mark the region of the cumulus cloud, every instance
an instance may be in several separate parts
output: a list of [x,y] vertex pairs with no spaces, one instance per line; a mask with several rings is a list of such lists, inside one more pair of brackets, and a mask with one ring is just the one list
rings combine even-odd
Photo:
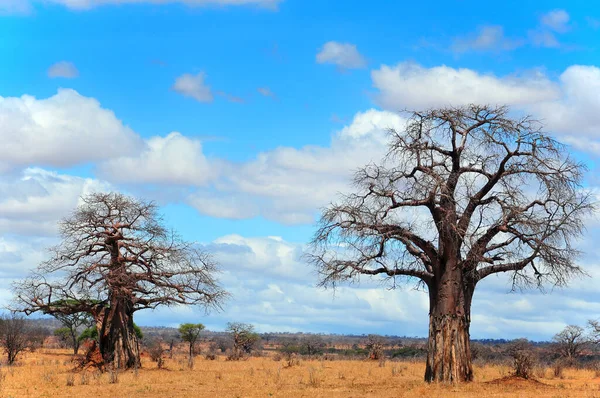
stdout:
[[317,63],[324,64],[334,64],[340,67],[349,69],[362,68],[366,66],[366,61],[362,55],[358,51],[355,45],[350,43],[342,43],[334,41],[326,42],[318,53],[317,52],[316,59]]
[[187,185],[202,185],[213,178],[216,169],[211,167],[202,152],[202,145],[199,140],[186,137],[177,132],[173,132],[165,137],[153,137],[147,140],[142,151],[135,156],[124,156],[114,158],[100,164],[99,169],[100,175],[113,182],[130,183],[165,183]]
[[73,63],[66,61],[61,61],[54,64],[48,69],[47,73],[49,77],[54,78],[75,78],[79,76],[79,72]]
[[498,25],[490,25],[480,27],[475,35],[471,35],[464,37],[460,37],[455,39],[452,45],[452,50],[456,53],[463,53],[471,51],[481,52],[488,51],[494,52],[509,51],[518,48],[524,44],[523,40],[507,38],[504,33],[503,27]]
[[296,281],[312,283],[313,279],[304,269],[306,265],[302,258],[303,253],[301,245],[290,243],[277,236],[263,237],[244,237],[240,235],[234,234],[218,238],[205,247],[215,255],[217,259],[226,269],[253,274],[259,273],[273,281]]
[[166,137],[155,137],[148,140],[139,154],[110,158],[98,166],[99,175],[108,181],[141,185],[151,183],[186,186],[194,188],[186,202],[204,214],[220,218],[243,219],[261,216],[288,224],[313,223],[317,209],[332,200],[338,192],[347,191],[354,170],[370,162],[379,160],[386,151],[387,128],[402,128],[404,121],[398,114],[371,109],[357,114],[351,124],[345,127],[333,136],[329,146],[306,146],[302,148],[281,147],[258,154],[255,158],[246,162],[232,162],[225,159],[207,159],[202,150],[202,145],[199,140],[186,137],[178,133],[172,133]]
[[575,65],[568,67],[555,82],[539,71],[519,76],[497,76],[489,74],[483,74],[471,69],[456,69],[445,66],[427,68],[411,63],[401,63],[392,67],[384,65],[379,69],[372,72],[373,85],[378,89],[376,98],[380,105],[389,110],[404,109],[425,109],[433,107],[473,103],[494,104],[507,104],[518,110],[532,114],[544,124],[547,131],[559,135],[562,140],[584,151],[600,153],[600,116],[597,111],[600,107],[600,98],[597,94],[600,89],[600,68],[595,66]]
[[354,170],[370,162],[379,160],[386,150],[387,128],[402,129],[405,120],[397,114],[372,109],[357,114],[351,124],[334,135],[329,147],[307,146],[299,149],[288,147],[282,147],[258,154],[256,158],[244,163],[224,163],[220,165],[221,176],[214,184],[214,190],[208,193],[202,192],[190,195],[189,203],[203,213],[213,215],[225,215],[235,219],[252,217],[258,215],[289,224],[312,223],[317,209],[325,205],[335,197],[337,193],[347,191]]
[[[315,273],[302,259],[305,247],[301,244],[287,242],[279,237],[245,237],[238,235],[229,235],[217,239],[205,246],[222,266],[221,280],[233,296],[227,305],[224,314],[212,314],[206,318],[206,324],[213,329],[223,329],[225,323],[233,319],[254,324],[261,331],[305,331],[318,332],[337,331],[361,333],[375,333],[387,330],[414,335],[419,330],[426,330],[428,324],[416,325],[414,319],[427,318],[427,295],[422,292],[410,291],[390,291],[382,288],[376,283],[366,283],[357,288],[339,287],[334,297],[333,292],[315,287]],[[162,324],[175,324],[198,316],[197,312],[191,311],[178,314],[176,319],[167,311],[159,311],[151,313],[140,312],[136,322],[155,322],[158,318]]]
[[[600,115],[597,111],[600,107],[600,98],[598,94],[600,87],[600,68],[594,66],[575,65],[568,67],[558,78],[561,91],[560,97],[549,101],[545,101],[531,105],[528,109],[541,117],[543,122],[552,130],[580,140],[586,137],[600,138]],[[588,141],[585,145],[591,145]]]
[[237,220],[253,218],[260,214],[260,206],[251,198],[244,197],[244,195],[226,192],[196,192],[188,197],[187,203],[205,215],[218,218]]
[[392,66],[382,65],[380,69],[373,70],[371,74],[374,87],[378,90],[377,100],[385,109],[398,110],[407,108],[420,109],[439,106],[460,105],[471,103],[513,104],[522,105],[558,98],[561,92],[556,84],[540,73],[536,73],[525,76],[512,76],[498,77],[492,74],[482,74],[476,71],[464,68],[456,69],[444,65],[430,68],[426,68],[414,63],[405,62]]
[[[223,270],[221,277],[224,285],[233,295],[223,314],[215,313],[205,318],[205,322],[211,329],[222,330],[227,322],[233,319],[254,324],[262,332],[285,331],[362,333],[372,333],[426,337],[428,328],[428,296],[426,292],[413,290],[410,284],[391,291],[380,285],[380,278],[363,276],[358,285],[339,286],[335,292],[315,287],[317,281],[315,271],[302,260],[306,245],[286,241],[278,237],[246,237],[238,235],[228,235],[206,244],[205,248],[213,253]],[[472,338],[513,338],[526,337],[537,340],[548,340],[568,324],[583,324],[600,309],[593,278],[577,281],[571,287],[545,295],[534,290],[510,294],[510,278],[506,274],[485,279],[478,285],[473,302],[471,333]],[[185,309],[175,315],[169,309],[152,312],[139,312],[136,319],[139,324],[166,324],[177,326],[180,322],[191,321],[201,313],[197,310]],[[591,263],[587,268],[594,276],[598,276],[599,267]],[[558,294],[563,299],[556,301]]]
[[80,197],[92,192],[105,191],[110,190],[110,184],[94,179],[71,176],[57,173],[38,168],[29,168],[15,175],[7,175],[0,177],[0,233],[34,236],[51,236],[55,234],[58,220],[70,213],[80,202]]
[[71,89],[60,89],[56,95],[45,99],[40,99],[27,95],[20,97],[0,97],[0,141],[4,144],[0,145],[0,172],[19,167],[33,165],[64,167],[82,163],[87,163],[135,152],[140,144],[140,138],[116,117],[112,111],[102,108],[97,100],[83,96]]
[[200,102],[212,102],[214,98],[210,87],[205,84],[205,75],[203,71],[195,75],[189,74],[184,74],[178,77],[172,87],[173,90],[184,96],[193,98]]

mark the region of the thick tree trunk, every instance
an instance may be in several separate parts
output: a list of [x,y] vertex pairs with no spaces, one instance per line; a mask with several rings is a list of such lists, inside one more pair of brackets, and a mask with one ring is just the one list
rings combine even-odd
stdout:
[[474,289],[474,284],[466,283],[461,272],[455,267],[449,267],[448,271],[444,273],[440,279],[429,286],[430,300],[430,318],[427,361],[425,376],[425,382],[468,382],[473,380],[473,374],[471,358],[469,326],[470,328],[470,311],[471,301]]
[[140,358],[139,343],[133,327],[133,305],[125,300],[111,300],[111,306],[104,311],[104,317],[99,334],[99,345],[105,364],[111,364],[114,368],[121,369],[140,367]]

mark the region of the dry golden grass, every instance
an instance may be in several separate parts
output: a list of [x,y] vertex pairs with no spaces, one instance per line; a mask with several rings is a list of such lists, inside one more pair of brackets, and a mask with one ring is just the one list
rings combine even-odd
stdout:
[[184,355],[165,362],[167,369],[157,370],[155,364],[144,358],[143,367],[138,372],[130,371],[119,373],[117,383],[111,383],[111,374],[88,371],[73,372],[74,365],[68,352],[64,350],[43,350],[22,356],[20,366],[1,368],[2,376],[0,396],[7,397],[232,397],[475,397],[600,397],[600,380],[593,371],[566,369],[562,379],[553,379],[551,369],[537,372],[541,383],[509,380],[490,382],[509,375],[508,367],[495,366],[475,367],[477,381],[469,384],[457,385],[428,385],[422,382],[424,363],[398,362],[387,361],[383,367],[376,362],[364,361],[300,361],[299,365],[287,367],[285,361],[275,361],[270,358],[252,358],[246,361],[232,362],[220,358],[215,361],[207,361],[198,356],[194,370],[187,369],[187,362]]

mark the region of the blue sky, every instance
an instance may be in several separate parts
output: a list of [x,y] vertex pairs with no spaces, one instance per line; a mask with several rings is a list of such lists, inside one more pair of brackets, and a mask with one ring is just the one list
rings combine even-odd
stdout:
[[[527,112],[544,121],[549,132],[572,146],[572,151],[590,166],[587,186],[596,189],[595,162],[600,153],[600,74],[597,43],[600,32],[600,9],[582,1],[508,2],[493,5],[472,1],[430,2],[356,1],[274,0],[0,0],[0,137],[5,148],[0,150],[0,267],[0,300],[10,299],[9,282],[44,259],[44,247],[56,241],[56,221],[69,212],[85,192],[114,189],[158,201],[169,223],[187,239],[203,242],[224,265],[223,283],[235,296],[222,313],[207,315],[192,309],[171,309],[139,314],[139,324],[175,324],[199,318],[212,329],[222,329],[226,321],[254,322],[261,331],[281,330],[426,335],[427,325],[426,295],[409,288],[388,292],[374,281],[340,289],[334,300],[332,292],[315,289],[315,274],[299,259],[312,234],[318,210],[348,188],[352,170],[384,154],[384,129],[403,125],[397,110],[473,102],[510,104],[516,112]],[[548,338],[569,323],[581,324],[600,315],[600,303],[593,279],[574,282],[574,287],[546,295],[533,292],[507,295],[507,279],[497,278],[481,285],[474,300],[472,336]],[[600,274],[592,240],[599,235],[593,219],[582,247],[589,250],[582,262],[591,275]]]

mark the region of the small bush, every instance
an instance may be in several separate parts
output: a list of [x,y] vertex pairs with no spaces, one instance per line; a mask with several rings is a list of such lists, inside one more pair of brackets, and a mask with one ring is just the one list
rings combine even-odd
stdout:
[[162,369],[164,365],[164,361],[163,357],[165,350],[162,344],[162,341],[158,340],[151,340],[148,344],[147,351],[150,357],[153,361],[157,363],[158,369]]
[[508,354],[513,358],[513,371],[515,376],[527,379],[531,378],[537,361],[530,342],[525,339],[520,339],[512,342],[508,349]]

